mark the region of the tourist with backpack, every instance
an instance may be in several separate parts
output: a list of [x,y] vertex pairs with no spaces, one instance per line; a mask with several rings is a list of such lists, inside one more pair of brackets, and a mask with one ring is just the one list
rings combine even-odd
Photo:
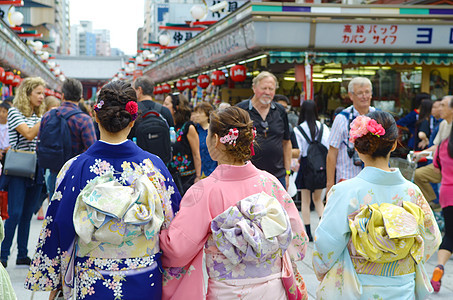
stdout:
[[199,137],[193,122],[190,121],[191,113],[187,98],[183,95],[170,94],[164,101],[164,106],[170,110],[176,123],[175,127],[176,137],[175,143],[172,143],[172,159],[169,168],[178,170],[181,179],[182,189],[180,189],[181,195],[184,195],[187,190],[195,183],[201,179],[201,159],[199,147]]
[[67,78],[62,85],[62,102],[60,106],[47,112],[43,117],[38,135],[37,150],[38,163],[40,167],[51,170],[48,179],[49,199],[52,198],[55,187],[56,176],[65,162],[87,150],[97,139],[92,118],[81,111],[77,103],[82,97],[83,88],[81,82],[76,79],[71,78]]
[[332,126],[329,138],[329,146],[327,158],[327,193],[335,183],[353,178],[363,169],[363,165],[353,145],[349,140],[349,131],[350,125],[355,118],[360,115],[364,115],[375,110],[375,108],[370,106],[372,97],[372,83],[368,78],[362,77],[355,77],[348,83],[348,94],[353,104],[345,109],[336,116]]
[[312,198],[313,200],[317,214],[321,218],[324,208],[322,194],[323,189],[326,187],[326,160],[328,149],[329,128],[318,120],[317,106],[315,102],[311,100],[307,100],[302,103],[299,118],[299,125],[294,128],[294,131],[300,152],[300,166],[295,182],[298,189],[301,189],[301,206],[302,218],[304,222],[306,231],[310,241],[313,240],[311,233],[310,222],[310,203]]

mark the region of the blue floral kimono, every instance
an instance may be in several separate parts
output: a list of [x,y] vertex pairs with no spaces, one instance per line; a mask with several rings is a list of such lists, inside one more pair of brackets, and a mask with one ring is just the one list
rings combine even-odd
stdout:
[[423,265],[439,247],[441,236],[432,211],[417,185],[405,180],[398,169],[388,172],[372,167],[365,167],[355,178],[336,184],[329,193],[327,204],[321,221],[316,231],[313,254],[313,268],[321,283],[317,291],[317,299],[423,299],[433,290]]
[[84,153],[67,162],[61,170],[57,178],[56,189],[49,206],[38,243],[36,251],[25,282],[25,288],[35,291],[51,291],[62,287],[66,299],[73,297],[77,299],[143,299],[143,294],[152,299],[160,299],[162,292],[162,272],[159,233],[161,227],[167,227],[178,209],[181,197],[169,172],[162,161],[154,155],[144,151],[128,140],[120,144],[109,144],[99,140]]

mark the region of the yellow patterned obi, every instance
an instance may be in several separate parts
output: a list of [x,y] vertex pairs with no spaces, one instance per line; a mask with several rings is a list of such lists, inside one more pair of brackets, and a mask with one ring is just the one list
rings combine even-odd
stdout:
[[357,273],[362,274],[388,276],[395,276],[409,274],[415,272],[415,264],[419,264],[423,257],[423,236],[425,231],[424,224],[424,213],[419,206],[410,202],[404,201],[401,207],[390,203],[374,204],[362,207],[353,213],[348,217],[351,234],[351,239],[348,245],[349,252]]
[[78,238],[77,243],[77,256],[82,257],[88,255],[92,257],[107,258],[128,258],[152,255],[159,251],[159,233],[164,217],[160,196],[155,187],[146,175],[142,175],[134,182],[134,186],[122,186],[111,174],[97,177],[90,182],[80,193],[76,202],[73,219]]

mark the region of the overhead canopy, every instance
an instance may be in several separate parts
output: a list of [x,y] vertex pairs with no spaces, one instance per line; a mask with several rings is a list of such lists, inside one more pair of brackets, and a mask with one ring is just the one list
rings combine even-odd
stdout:
[[[429,65],[451,65],[453,62],[453,54],[447,53],[358,53],[336,52],[309,52],[308,55],[310,63],[320,64],[323,63],[359,64],[365,65],[367,64],[374,65],[379,64],[383,65],[406,64],[415,64],[420,65],[424,64]],[[304,63],[307,52],[275,51],[271,51],[269,55],[271,63]]]

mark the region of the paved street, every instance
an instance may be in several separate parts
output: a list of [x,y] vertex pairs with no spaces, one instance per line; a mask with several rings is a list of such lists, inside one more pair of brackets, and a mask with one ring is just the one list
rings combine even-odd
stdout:
[[[23,300],[34,299],[39,300],[48,299],[48,292],[37,292],[33,293],[24,289],[23,282],[28,270],[25,268],[19,268],[15,266],[15,260],[17,252],[17,244],[13,244],[12,254],[8,262],[8,266],[7,270],[10,275],[16,293],[19,300]],[[297,265],[305,281],[309,295],[309,299],[315,299],[318,282],[312,268],[311,256],[314,244],[310,243],[305,260]],[[434,294],[428,299],[453,299],[453,260],[450,260],[446,267],[446,273],[443,278],[443,282],[441,290],[439,294]],[[32,222],[29,243],[30,256],[33,254],[37,241],[41,227],[43,221],[38,221],[34,215]],[[431,274],[436,264],[436,255],[428,261],[427,266],[426,266],[428,274]],[[311,217],[312,224],[317,225],[318,219],[315,212],[312,212]]]

